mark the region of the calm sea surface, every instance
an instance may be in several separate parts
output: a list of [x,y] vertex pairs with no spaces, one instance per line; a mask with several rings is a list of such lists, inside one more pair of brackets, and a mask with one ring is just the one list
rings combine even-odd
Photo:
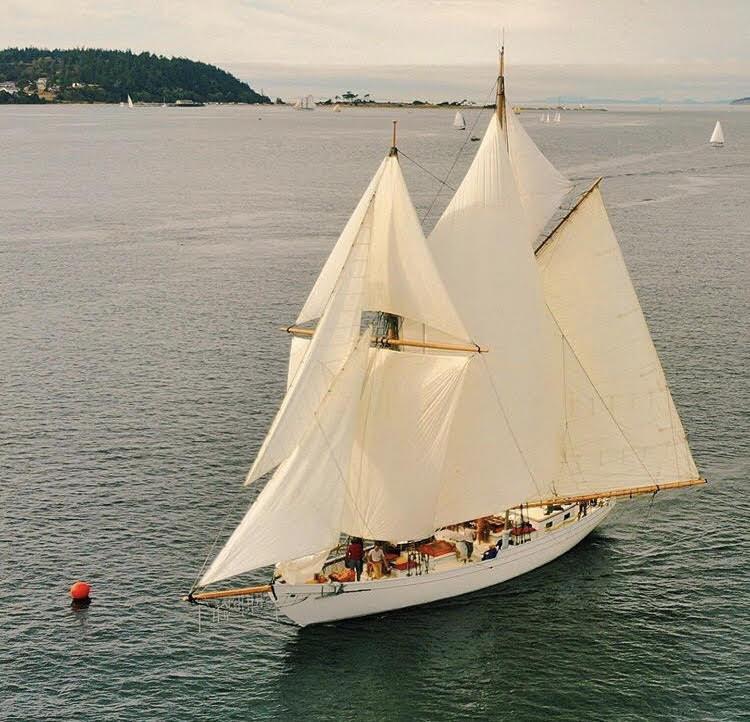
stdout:
[[[561,125],[539,123],[536,113],[522,116],[528,130],[551,160],[583,189],[592,178],[604,174],[603,192],[699,465],[710,486],[620,505],[607,523],[569,555],[529,575],[481,593],[391,615],[302,630],[263,619],[236,617],[216,621],[181,602],[223,525],[225,536],[254,496],[240,484],[282,395],[288,339],[277,327],[293,321],[327,253],[390,143],[390,119],[399,118],[400,148],[438,176],[446,174],[466,134],[451,129],[452,113],[435,110],[295,113],[287,109],[239,107],[178,108],[0,107],[0,255],[2,382],[0,389],[0,717],[5,719],[148,720],[750,720],[750,423],[750,109],[565,113]],[[403,158],[415,205],[424,213],[439,187],[434,179]],[[79,577],[92,583],[95,597],[87,611],[72,611],[66,589]],[[712,150],[706,142],[718,117],[728,138],[725,149]],[[468,144],[448,182],[456,186],[478,144]],[[426,225],[430,226],[448,198],[443,193]]]

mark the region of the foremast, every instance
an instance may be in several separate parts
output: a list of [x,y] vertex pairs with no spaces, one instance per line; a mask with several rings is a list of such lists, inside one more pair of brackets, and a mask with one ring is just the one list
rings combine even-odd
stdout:
[[504,42],[499,51],[498,63],[499,63],[497,80],[496,85],[496,114],[505,139],[506,148],[508,148],[508,134],[507,129],[505,83],[504,72]]

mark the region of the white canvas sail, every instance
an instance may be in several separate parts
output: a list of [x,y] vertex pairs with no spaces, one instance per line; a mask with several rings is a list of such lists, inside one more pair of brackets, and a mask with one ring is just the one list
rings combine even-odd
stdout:
[[461,129],[461,130],[465,129],[466,125],[465,120],[463,114],[459,111],[457,111],[454,117],[453,124],[454,129]]
[[546,301],[563,338],[566,415],[565,464],[554,490],[560,495],[632,488],[698,478],[698,474],[662,368],[598,189],[592,191],[540,250],[537,256],[544,283]]
[[295,559],[335,546],[339,538],[346,477],[356,425],[358,405],[367,365],[370,342],[368,329],[360,339],[332,384],[328,393],[314,416],[315,420],[293,452],[277,470],[200,580],[202,586],[283,560]]
[[130,95],[128,93],[127,98],[127,103],[129,108],[133,108],[134,106],[134,104],[132,100]]
[[342,109],[341,108],[340,104],[336,103],[333,107],[333,112],[335,112],[340,113]]
[[314,99],[312,95],[308,95],[305,99],[304,105],[305,109],[312,110],[316,109],[316,105]]
[[541,282],[532,251],[530,229],[500,123],[494,114],[469,171],[431,234],[430,245],[443,281],[472,339],[490,350],[468,371],[446,454],[445,475],[437,519],[446,524],[501,510],[549,490],[558,471],[562,429],[562,396],[559,385],[561,358],[546,310]]
[[[327,287],[317,284],[313,291],[317,300],[327,299],[310,345],[298,344],[290,357],[288,390],[279,411],[247,477],[247,484],[256,480],[282,462],[295,447],[358,335],[363,310],[391,313],[441,330],[462,339],[468,339],[468,335],[453,306],[438,275],[405,185],[396,155],[388,157],[376,174],[375,188],[371,187],[369,201],[366,194],[352,216],[359,225],[348,224],[323,271]],[[334,276],[340,257],[344,261],[338,273]]]
[[448,438],[466,370],[470,363],[476,363],[476,355],[446,354],[425,355],[374,348],[367,380],[361,398],[359,424],[352,454],[342,529],[347,533],[373,539],[406,540],[429,537],[437,527],[436,512]]
[[560,112],[558,112],[555,114],[554,121],[556,123],[560,123],[561,121],[561,116]]
[[519,118],[511,113],[506,116],[507,124],[508,151],[521,203],[524,208],[529,225],[529,237],[532,244],[558,208],[562,200],[573,186],[552,164],[543,154],[527,134]]
[[332,291],[314,335],[298,363],[285,397],[270,429],[246,478],[246,483],[251,483],[280,464],[293,450],[312,422],[313,417],[342,366],[360,332],[369,246],[371,242],[373,222],[372,202],[361,223],[342,270]]
[[724,143],[724,136],[722,128],[720,121],[717,121],[709,141],[711,145],[716,146],[722,146]]

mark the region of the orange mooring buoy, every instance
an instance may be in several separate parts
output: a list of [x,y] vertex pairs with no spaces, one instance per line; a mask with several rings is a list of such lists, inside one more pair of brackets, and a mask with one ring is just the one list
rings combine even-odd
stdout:
[[77,581],[70,587],[70,596],[75,601],[84,601],[89,599],[91,591],[91,587],[87,582]]

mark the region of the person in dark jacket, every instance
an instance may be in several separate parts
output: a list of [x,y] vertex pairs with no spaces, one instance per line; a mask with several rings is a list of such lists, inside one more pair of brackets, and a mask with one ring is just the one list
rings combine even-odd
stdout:
[[354,569],[356,573],[356,580],[359,581],[363,570],[363,557],[364,551],[362,538],[352,537],[347,547],[345,559],[345,566],[350,569]]

